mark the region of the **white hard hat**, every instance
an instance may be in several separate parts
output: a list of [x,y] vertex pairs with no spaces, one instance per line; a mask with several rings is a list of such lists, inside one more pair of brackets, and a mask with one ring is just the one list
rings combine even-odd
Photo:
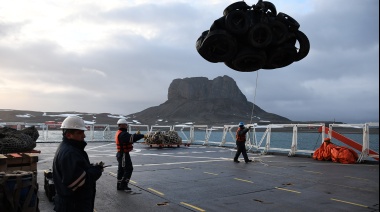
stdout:
[[72,129],[83,130],[87,130],[86,126],[85,128],[85,124],[83,120],[83,119],[77,116],[68,116],[62,123],[61,125],[61,129]]
[[120,119],[117,121],[118,126],[120,124],[127,124],[129,123],[125,120],[127,119],[122,119],[124,118]]

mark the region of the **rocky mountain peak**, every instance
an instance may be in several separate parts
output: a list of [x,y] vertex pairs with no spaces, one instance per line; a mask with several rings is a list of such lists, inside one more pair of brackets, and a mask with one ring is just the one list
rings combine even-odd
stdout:
[[180,99],[189,100],[202,100],[223,99],[227,99],[237,101],[241,101],[246,102],[247,100],[244,94],[241,92],[236,83],[231,77],[224,75],[226,76],[220,76],[212,80],[205,77],[195,77],[191,78],[177,79],[173,80],[169,87],[168,92],[168,100],[176,100]]
[[[256,105],[253,107],[253,103],[247,101],[247,99],[241,91],[232,77],[226,76],[215,77],[212,81],[205,77],[198,77],[179,79],[174,79],[168,89],[168,100],[158,106],[152,107],[131,115],[142,123],[157,124],[165,123],[172,124],[188,123],[213,125],[236,124],[241,121],[248,122],[261,122],[280,123],[289,122],[290,120],[284,117],[274,114],[266,112]],[[252,119],[251,121],[251,114],[254,107]]]

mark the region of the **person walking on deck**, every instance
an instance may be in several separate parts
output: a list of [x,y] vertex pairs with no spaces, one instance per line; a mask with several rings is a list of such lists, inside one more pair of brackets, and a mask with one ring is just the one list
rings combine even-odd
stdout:
[[248,157],[245,145],[246,139],[246,134],[252,126],[251,126],[248,128],[245,127],[243,122],[241,122],[240,121],[239,126],[236,132],[236,139],[237,151],[235,155],[234,160],[235,163],[239,163],[240,162],[238,159],[240,155],[241,154],[242,154],[246,163],[251,162],[253,161],[248,158]]

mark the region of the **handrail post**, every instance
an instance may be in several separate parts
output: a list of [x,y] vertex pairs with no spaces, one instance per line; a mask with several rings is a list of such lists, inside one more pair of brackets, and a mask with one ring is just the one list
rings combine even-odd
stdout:
[[293,127],[293,131],[292,142],[291,149],[288,155],[289,156],[294,156],[296,152],[297,148],[297,126],[296,123]]
[[209,131],[210,131],[207,127],[206,125],[205,132],[205,140],[203,144],[204,145],[208,145],[209,139]]
[[268,125],[267,129],[268,133],[267,134],[266,145],[264,150],[264,154],[267,154],[270,148],[271,130],[271,125]]
[[322,139],[321,143],[323,144],[325,138],[325,134],[326,130],[325,127],[326,127],[325,123],[321,123],[322,125],[322,133],[321,131],[322,134],[321,139]]
[[194,133],[194,126],[191,126],[190,129],[190,144],[193,143],[195,138],[193,137],[195,136]]
[[357,162],[360,163],[364,158],[369,156],[369,126],[367,122],[363,127],[363,137],[362,150],[360,156],[358,158]]
[[226,135],[228,130],[228,126],[224,125],[223,130],[222,140],[220,146],[224,146],[226,142]]

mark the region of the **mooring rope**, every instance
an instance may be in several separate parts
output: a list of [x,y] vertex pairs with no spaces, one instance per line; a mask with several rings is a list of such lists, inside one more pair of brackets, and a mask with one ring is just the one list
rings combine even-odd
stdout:
[[258,72],[260,71],[256,71],[257,75],[256,78],[256,82],[255,86],[254,95],[253,104],[251,114],[250,124],[252,124],[252,121],[254,110],[255,105],[256,93],[258,81]]

